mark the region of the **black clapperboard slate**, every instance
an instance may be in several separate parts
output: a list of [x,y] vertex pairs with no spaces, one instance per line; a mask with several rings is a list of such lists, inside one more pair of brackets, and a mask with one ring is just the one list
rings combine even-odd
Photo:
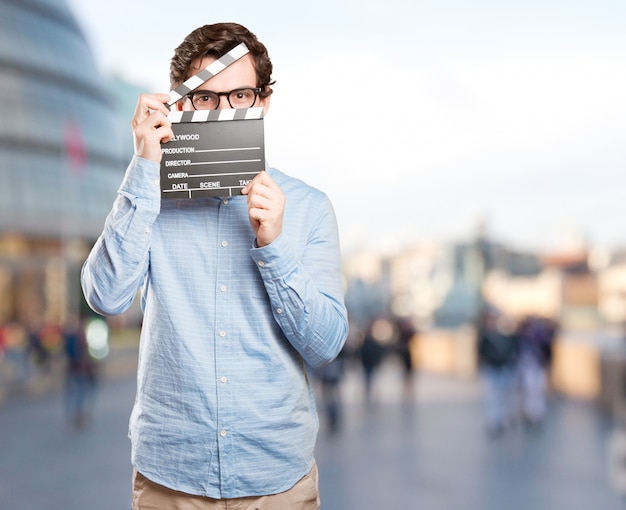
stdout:
[[247,109],[230,109],[207,111],[174,112],[170,114],[174,136],[173,140],[162,145],[161,180],[161,199],[189,199],[205,197],[241,195],[241,190],[257,173],[265,168],[263,113],[263,108],[249,108]]

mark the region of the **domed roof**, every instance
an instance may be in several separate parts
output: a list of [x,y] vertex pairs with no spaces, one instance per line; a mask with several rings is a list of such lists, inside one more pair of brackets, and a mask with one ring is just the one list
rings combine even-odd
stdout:
[[106,91],[106,85],[98,70],[87,42],[65,0],[0,0],[0,96],[3,100],[0,127],[0,231],[13,231],[35,236],[64,235],[76,237],[95,237],[100,231],[122,177],[126,163],[115,109]]

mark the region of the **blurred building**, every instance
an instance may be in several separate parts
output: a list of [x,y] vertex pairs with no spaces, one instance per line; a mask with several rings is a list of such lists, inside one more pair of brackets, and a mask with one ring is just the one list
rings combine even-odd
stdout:
[[608,254],[598,261],[598,294],[599,312],[606,321],[619,327],[626,332],[626,252],[616,252],[618,253]]
[[83,305],[78,276],[85,254],[102,229],[104,218],[110,208],[128,160],[127,148],[122,140],[119,119],[108,84],[99,73],[87,42],[65,0],[0,0],[0,95],[3,99],[0,127],[0,323],[39,321],[60,323],[68,312],[78,312]]

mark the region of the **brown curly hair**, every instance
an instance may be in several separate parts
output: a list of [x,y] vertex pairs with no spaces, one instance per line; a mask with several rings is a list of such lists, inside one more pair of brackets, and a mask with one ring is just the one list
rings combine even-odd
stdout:
[[242,42],[246,44],[253,59],[257,76],[257,86],[263,89],[261,96],[266,97],[274,91],[269,87],[275,83],[271,78],[273,67],[266,48],[255,35],[242,25],[235,23],[217,23],[200,27],[191,32],[180,45],[176,48],[170,64],[170,82],[173,88],[177,87],[192,75],[194,60],[205,57],[219,58]]

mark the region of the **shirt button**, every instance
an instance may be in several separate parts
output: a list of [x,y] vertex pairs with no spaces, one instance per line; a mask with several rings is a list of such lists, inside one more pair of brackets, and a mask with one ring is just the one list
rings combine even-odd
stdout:
[[225,337],[226,335],[226,331],[222,330],[219,332],[219,336],[221,337]]
[[150,227],[145,227],[145,233],[148,234],[150,233]]
[[225,437],[227,435],[227,431],[223,429],[223,430],[220,431],[220,435],[223,437]]
[[229,201],[228,199],[224,199],[223,202],[224,205],[226,205],[230,202]]
[[220,380],[222,383],[226,383],[227,382],[227,378],[226,376],[222,376]]
[[221,242],[221,246],[223,247],[227,247],[228,245],[228,241],[225,241],[225,240]]
[[227,286],[225,285],[221,285],[220,287],[220,291],[222,292],[226,292],[227,290]]
[[260,267],[264,267],[265,263],[265,262],[261,260],[261,261],[258,262],[258,264]]
[[157,186],[161,185],[160,184],[160,180],[159,179],[155,179],[154,181],[154,185]]
[[282,314],[283,313],[283,309],[281,308],[277,308],[276,311],[278,314]]

